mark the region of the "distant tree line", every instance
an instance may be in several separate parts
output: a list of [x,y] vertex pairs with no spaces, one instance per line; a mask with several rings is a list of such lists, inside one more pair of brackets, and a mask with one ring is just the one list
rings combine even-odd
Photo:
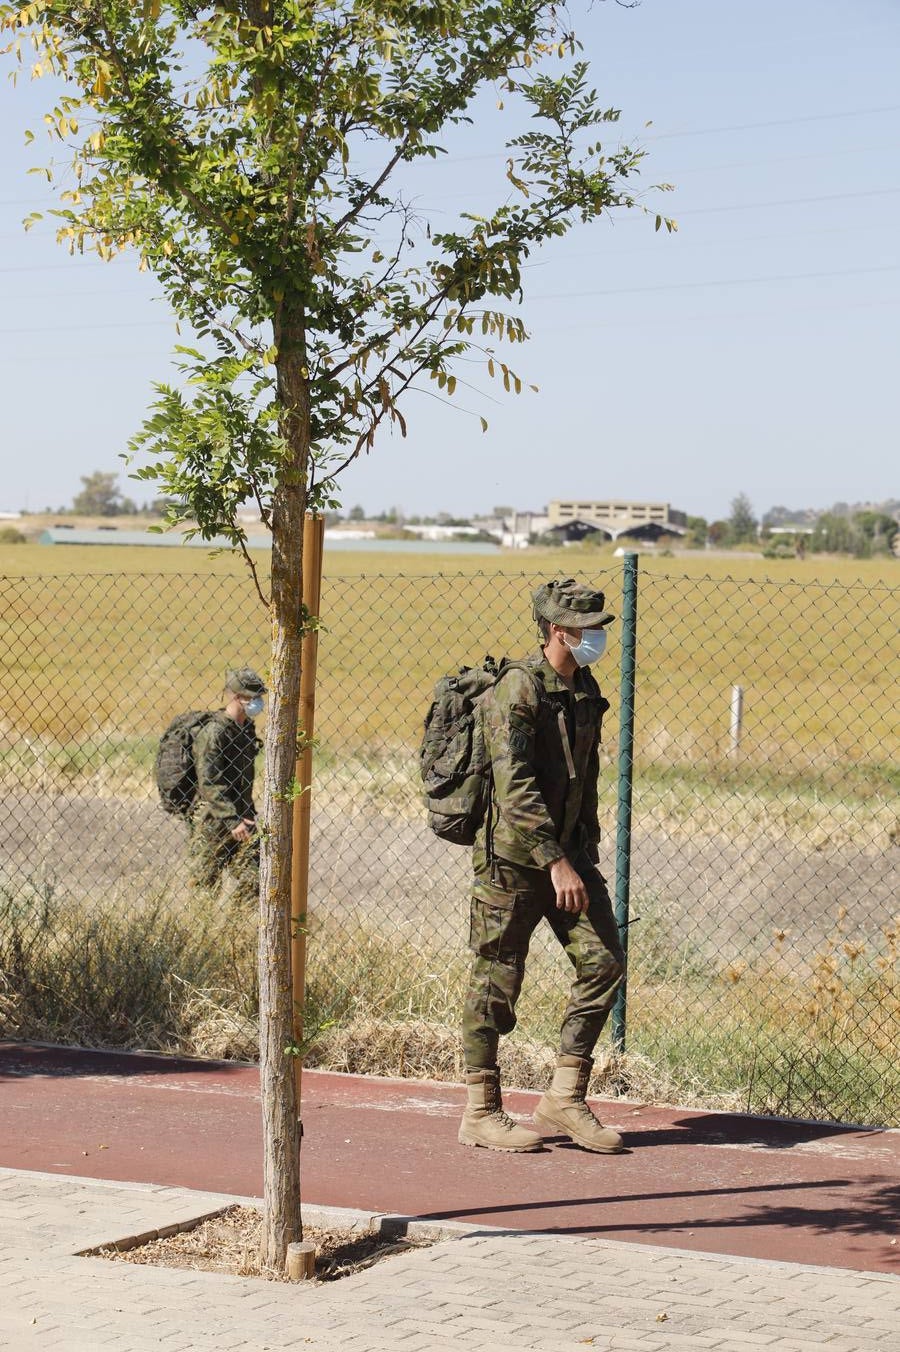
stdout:
[[758,522],[746,493],[733,498],[729,519],[708,523],[704,517],[688,516],[686,543],[692,547],[702,548],[708,543],[721,548],[755,542],[761,538],[764,542],[775,540],[771,533],[774,526],[790,528],[790,534],[779,531],[777,544],[772,545],[770,552],[792,554],[807,551],[845,553],[860,558],[891,552],[900,526],[892,510],[900,507],[900,503],[889,502],[880,508],[852,508],[843,503],[836,504],[830,511],[818,513],[808,509],[795,511],[782,507],[771,508]]
[[730,517],[709,522],[702,516],[688,516],[685,541],[689,547],[702,548],[709,544],[718,548],[756,542],[759,532],[759,525],[750,501],[746,494],[740,493],[732,500]]
[[[743,491],[732,500],[729,518],[710,521],[701,516],[688,516],[685,543],[691,548],[704,548],[707,544],[721,548],[770,541],[770,552],[836,552],[864,558],[891,552],[899,529],[900,502],[889,501],[878,507],[855,508],[838,502],[828,511],[818,513],[810,509],[793,510],[780,505],[769,509],[759,522],[749,498]],[[140,506],[120,491],[115,472],[97,471],[81,477],[82,490],[74,496],[71,509],[59,508],[60,515],[67,510],[79,515],[107,517],[123,515],[160,517],[172,500],[162,497]],[[436,524],[450,526],[470,524],[470,518],[456,517],[442,511],[430,516],[406,516],[402,508],[396,505],[369,517],[361,505],[355,505],[343,516],[334,510],[326,514],[326,523],[373,521],[402,529],[404,525]],[[778,543],[772,545],[772,527],[791,527],[790,536],[779,530]],[[494,512],[512,515],[512,509],[503,508]]]
[[162,516],[172,499],[160,497],[140,505],[123,494],[119,487],[115,472],[98,471],[80,477],[82,488],[73,498],[71,507],[45,508],[47,514],[63,515],[70,513],[78,515],[106,517],[121,516],[144,516],[156,518]]
[[848,553],[860,559],[892,551],[895,538],[900,530],[897,520],[885,513],[873,510],[861,510],[846,516],[833,512],[823,513],[817,520],[809,536],[808,547],[812,552],[833,552]]

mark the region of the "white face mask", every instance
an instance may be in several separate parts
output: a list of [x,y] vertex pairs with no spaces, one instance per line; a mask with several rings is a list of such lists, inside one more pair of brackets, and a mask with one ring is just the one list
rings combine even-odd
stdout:
[[245,711],[249,717],[254,717],[258,715],[262,712],[264,703],[262,695],[257,695],[247,700],[244,704]]
[[607,637],[606,628],[601,629],[586,629],[582,631],[582,637],[577,644],[572,643],[567,635],[563,635],[563,640],[569,648],[578,666],[583,667],[596,661],[604,654],[607,644]]

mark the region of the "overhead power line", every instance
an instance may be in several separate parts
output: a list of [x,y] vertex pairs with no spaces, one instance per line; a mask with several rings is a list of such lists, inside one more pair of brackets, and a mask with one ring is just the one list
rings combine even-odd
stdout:
[[859,277],[888,272],[900,272],[900,264],[889,264],[881,268],[857,268],[835,269],[830,272],[791,272],[771,273],[765,277],[726,277],[713,281],[671,281],[650,287],[617,287],[595,291],[576,291],[556,292],[541,296],[529,296],[529,300],[576,300],[582,296],[634,296],[641,292],[660,291],[698,291],[702,287],[754,287],[767,281],[821,281],[826,277]]
[[[820,228],[801,227],[790,230],[748,235],[723,236],[713,239],[690,239],[681,234],[675,237],[679,256],[687,250],[729,249],[749,244],[795,239],[809,240],[827,236],[888,230],[895,236],[897,229],[896,223],[891,221],[877,221],[862,225],[857,224]],[[600,260],[628,256],[658,257],[658,244],[652,235],[647,243],[624,249],[607,249],[602,247],[568,253],[558,253],[551,257],[541,258],[523,265],[523,271],[531,271],[587,259]]]
[[[59,264],[30,264],[0,268],[0,273],[41,272],[67,269],[74,275],[75,270],[70,263],[61,263]],[[80,268],[121,266],[130,260],[123,258],[121,264],[116,261],[101,261],[103,260],[79,262],[76,267]]]
[[900,105],[889,105],[880,107],[814,114],[746,123],[657,133],[643,139],[653,141],[749,130],[753,130],[858,117],[882,115],[900,111]]
[[[741,320],[756,319],[771,323],[771,313],[757,310],[717,311],[712,318],[708,312],[685,314],[680,312],[664,316],[599,319],[595,317],[573,322],[550,322],[535,329],[533,336],[537,341],[547,335],[608,329],[619,331],[631,329],[656,331],[665,327],[699,323],[707,325]],[[791,305],[790,309],[779,316],[779,328],[784,322],[804,316],[837,313],[844,314],[856,311],[900,306],[900,295],[894,297],[865,301],[848,301],[817,305]]]
[[[653,133],[639,138],[652,143],[664,139],[677,139],[740,131],[780,127],[869,116],[879,116],[900,112],[900,104],[878,107],[813,114],[747,123]],[[505,150],[461,156],[449,152],[440,162],[444,164],[459,164],[508,158],[510,151]],[[34,198],[24,199],[0,199],[0,207],[11,206],[33,206]]]
[[[751,202],[676,210],[674,214],[678,220],[689,216],[758,210],[800,205],[810,205],[847,200],[858,200],[882,197],[900,194],[900,187],[889,188],[773,200],[762,202]],[[0,274],[31,272],[46,272],[71,268],[71,263],[56,264],[29,264],[0,268]],[[130,261],[126,258],[114,262],[90,261],[79,262],[78,267],[95,267],[124,266]],[[654,208],[648,208],[652,213]]]
[[679,218],[687,215],[708,214],[798,205],[815,204],[843,200],[854,200],[900,194],[900,186],[882,189],[839,193],[797,198],[783,199],[752,203],[741,203],[700,208],[690,208],[676,211]]
[[0,329],[0,336],[16,336],[26,334],[34,335],[46,333],[111,330],[170,326],[176,323],[174,316],[162,320],[126,321],[96,324],[90,323],[66,324],[56,324],[48,326],[18,327],[7,329]]
[[[582,289],[575,292],[532,295],[527,298],[529,303],[607,296],[643,294],[754,285],[868,275],[881,275],[900,272],[900,264],[856,269],[818,271],[806,273],[769,274],[763,276],[705,280],[620,288]],[[96,324],[86,323],[4,329],[0,329],[0,336],[82,331],[89,332],[114,329],[160,327],[176,324],[174,315],[162,320],[128,321]]]
[[867,268],[796,273],[774,274],[762,276],[660,284],[656,285],[592,290],[582,289],[576,292],[533,295],[529,297],[529,301],[572,299],[584,297],[649,293],[759,284],[805,280],[819,280],[829,278],[900,272],[900,264]]

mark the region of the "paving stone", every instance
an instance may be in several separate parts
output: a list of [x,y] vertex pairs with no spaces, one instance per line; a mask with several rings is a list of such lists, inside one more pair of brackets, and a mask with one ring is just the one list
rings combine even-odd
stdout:
[[886,1352],[894,1347],[900,1307],[900,1285],[895,1278],[658,1249],[593,1239],[481,1231],[398,1256],[335,1283],[299,1287],[208,1273],[162,1269],[74,1256],[77,1251],[113,1238],[159,1230],[225,1205],[236,1199],[181,1190],[53,1178],[0,1169],[0,1348],[16,1352],[273,1352],[289,1348],[312,1352],[479,1352],[487,1345],[524,1352],[580,1352],[589,1345],[607,1352],[654,1352],[658,1349],[743,1352]]

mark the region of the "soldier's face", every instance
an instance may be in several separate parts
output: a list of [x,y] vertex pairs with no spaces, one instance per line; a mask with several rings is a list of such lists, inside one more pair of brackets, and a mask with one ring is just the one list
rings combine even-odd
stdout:
[[607,637],[605,628],[599,626],[587,627],[589,628],[565,630],[563,641],[569,649],[579,667],[586,666],[598,660],[604,654],[606,647]]

